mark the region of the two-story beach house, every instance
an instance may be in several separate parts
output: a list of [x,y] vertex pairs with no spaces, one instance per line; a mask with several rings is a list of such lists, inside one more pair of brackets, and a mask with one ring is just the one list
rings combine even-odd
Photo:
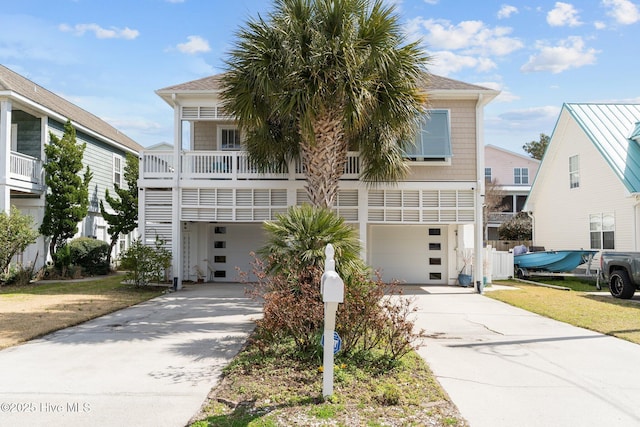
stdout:
[[[158,90],[157,94],[174,109],[174,149],[145,151],[141,155],[139,189],[139,230],[145,242],[150,245],[159,237],[173,252],[172,276],[177,280],[194,280],[203,272],[210,281],[236,281],[238,269],[250,273],[250,253],[265,244],[262,222],[274,219],[293,205],[299,205],[307,201],[301,167],[295,163],[259,174],[248,161],[242,146],[242,137],[232,118],[226,115],[220,100],[220,74]],[[427,91],[430,111],[417,138],[415,149],[406,154],[412,172],[403,182],[370,186],[359,180],[359,152],[350,152],[334,210],[357,230],[362,243],[362,257],[373,267],[380,270],[384,280],[398,279],[406,283],[425,284],[454,284],[463,262],[463,254],[476,253],[476,259],[481,259],[482,230],[482,203],[484,180],[483,108],[499,93],[486,88],[432,75]]]
[[539,167],[540,161],[524,154],[517,153],[488,143],[485,147],[485,184],[492,183],[503,196],[500,211],[489,212],[487,222],[487,240],[495,241],[499,240],[498,229],[501,224],[513,218],[515,214],[522,211],[531,188],[531,185]]
[[564,103],[524,208],[532,213],[533,220],[533,237],[535,245],[543,246],[548,250],[577,249],[640,251],[640,104],[624,103]]
[[[87,143],[83,159],[84,166],[90,166],[93,176],[90,186],[90,203],[89,214],[79,225],[78,236],[89,236],[109,242],[107,225],[100,213],[99,201],[104,199],[105,190],[109,189],[113,195],[113,183],[124,184],[123,174],[126,153],[136,154],[142,149],[140,145],[101,119],[0,64],[0,211],[9,212],[12,205],[16,206],[21,212],[32,216],[36,227],[40,225],[44,215],[45,191],[43,170],[44,146],[50,142],[50,132],[62,138],[66,121],[70,120],[77,133],[77,143]],[[45,240],[41,237],[17,259],[24,264],[33,263],[38,267],[44,265],[48,252]],[[127,244],[129,236],[122,236],[121,248]]]

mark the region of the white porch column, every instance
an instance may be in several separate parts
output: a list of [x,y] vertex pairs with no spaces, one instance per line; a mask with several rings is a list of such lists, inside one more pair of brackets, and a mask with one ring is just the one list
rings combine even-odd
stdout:
[[359,232],[359,236],[361,244],[360,258],[369,264],[371,260],[367,259],[368,237],[367,233],[368,233],[368,188],[358,188],[358,216]]
[[480,94],[476,106],[476,166],[477,170],[476,177],[476,189],[475,193],[476,197],[475,222],[475,238],[473,278],[474,283],[477,287],[478,292],[483,293],[483,271],[484,261],[483,238],[484,234],[483,215],[483,209],[485,198],[484,171],[484,149],[483,126],[484,115],[483,112],[484,101],[482,93]]
[[0,102],[0,212],[10,213],[10,189],[8,185],[9,180],[10,166],[11,136],[11,118],[12,106],[11,101],[4,100]]
[[183,264],[182,253],[182,237],[180,215],[181,208],[180,204],[180,176],[182,165],[181,153],[182,151],[182,132],[181,107],[174,97],[174,174],[172,186],[172,243],[171,247],[172,253],[172,267],[173,279],[177,280],[176,289],[182,289],[183,272],[182,269]]

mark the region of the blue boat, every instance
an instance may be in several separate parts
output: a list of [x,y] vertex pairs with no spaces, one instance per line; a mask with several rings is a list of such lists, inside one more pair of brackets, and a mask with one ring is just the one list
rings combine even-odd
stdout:
[[530,252],[514,255],[514,266],[520,269],[527,270],[542,271],[554,273],[570,272],[576,269],[578,266],[587,262],[598,252],[594,250],[559,250],[557,251],[550,251]]

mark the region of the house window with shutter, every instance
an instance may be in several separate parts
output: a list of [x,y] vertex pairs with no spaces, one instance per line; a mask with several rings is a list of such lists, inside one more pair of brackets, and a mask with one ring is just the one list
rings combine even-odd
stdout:
[[449,110],[429,110],[423,121],[421,126],[417,133],[413,144],[408,144],[405,153],[405,157],[414,162],[423,162],[423,164],[450,164],[452,155],[450,132],[450,123]]
[[569,176],[570,188],[578,188],[580,184],[579,173],[579,158],[578,154],[573,156],[569,157]]
[[113,157],[113,183],[119,185],[117,186],[122,187],[123,171],[123,160],[121,156],[114,154]]
[[615,219],[614,214],[609,213],[590,214],[590,249],[615,249]]

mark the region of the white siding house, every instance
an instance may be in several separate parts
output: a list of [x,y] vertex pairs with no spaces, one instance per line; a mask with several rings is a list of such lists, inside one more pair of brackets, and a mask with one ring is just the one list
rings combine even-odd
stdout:
[[532,212],[534,245],[543,246],[547,249],[588,249],[639,250],[640,246],[640,139],[637,132],[640,119],[640,104],[564,104],[524,209]]
[[[17,207],[21,212],[33,216],[36,227],[40,225],[44,215],[45,197],[46,190],[43,177],[44,146],[49,143],[51,133],[62,138],[66,121],[70,120],[77,133],[77,143],[87,143],[83,159],[84,167],[89,166],[93,173],[89,192],[90,201],[89,214],[79,225],[78,236],[89,236],[108,241],[107,225],[100,213],[99,201],[104,199],[105,190],[109,189],[113,195],[114,182],[122,183],[125,155],[129,153],[137,155],[142,147],[122,133],[97,117],[7,68],[0,65],[0,211],[9,212],[12,205]],[[21,255],[18,260],[25,264],[34,262],[37,267],[44,265],[49,249],[42,237]]]
[[[158,236],[173,252],[172,276],[179,282],[195,279],[198,270],[206,273],[208,279],[214,281],[236,281],[238,269],[250,273],[250,253],[265,244],[262,222],[274,219],[293,205],[299,205],[307,201],[300,164],[296,162],[264,173],[257,173],[247,159],[233,118],[224,114],[219,96],[220,74],[158,90],[157,94],[174,109],[174,148],[170,151],[144,151],[141,156],[139,188],[140,231],[146,243],[151,244]],[[429,132],[422,132],[417,148],[406,155],[412,169],[406,180],[396,184],[380,184],[372,188],[359,180],[359,152],[350,152],[334,210],[357,229],[362,244],[362,257],[373,267],[381,270],[384,280],[398,279],[407,283],[434,284],[454,284],[460,267],[463,249],[475,248],[481,254],[482,243],[483,145],[483,107],[499,93],[482,87],[432,75],[427,91],[431,110]],[[429,138],[436,132],[441,143],[434,142]]]

